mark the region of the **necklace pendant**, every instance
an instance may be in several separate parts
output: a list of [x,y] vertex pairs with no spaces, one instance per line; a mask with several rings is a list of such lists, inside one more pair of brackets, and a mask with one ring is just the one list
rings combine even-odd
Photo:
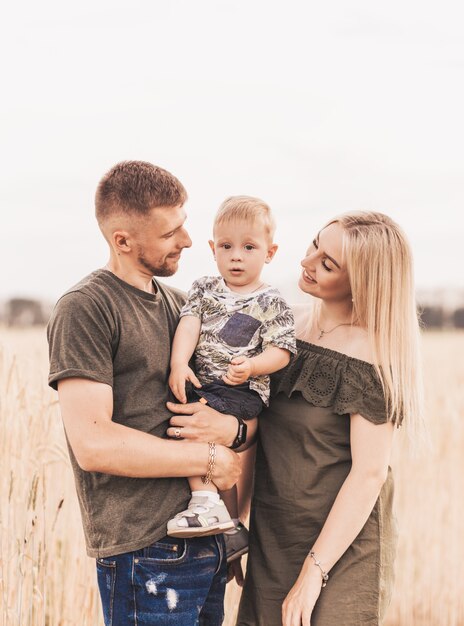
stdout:
[[319,333],[318,340],[320,340],[323,336],[325,331],[324,330],[320,330],[320,335]]

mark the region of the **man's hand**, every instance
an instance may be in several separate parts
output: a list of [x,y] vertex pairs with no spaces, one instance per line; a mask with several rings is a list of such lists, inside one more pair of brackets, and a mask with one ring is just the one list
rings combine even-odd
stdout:
[[[233,487],[237,482],[241,473],[241,460],[238,454],[222,445],[218,445],[216,448],[216,457],[212,476],[212,480],[219,490],[225,491]],[[206,472],[206,465],[205,467],[205,474]]]
[[201,388],[201,384],[192,369],[186,364],[172,364],[171,371],[168,382],[171,390],[177,399],[181,402],[185,404],[187,401],[185,390],[185,385],[186,381],[190,381],[196,388]]
[[233,359],[229,365],[227,373],[223,378],[224,382],[229,385],[237,385],[246,382],[253,374],[253,363],[252,359],[244,356],[240,356]]
[[212,441],[229,447],[233,442],[237,434],[237,419],[231,415],[221,413],[199,402],[187,404],[177,404],[168,402],[167,407],[174,414],[170,421],[170,426],[167,430],[168,437],[175,437],[177,428],[181,430],[180,438],[198,442],[205,442]]

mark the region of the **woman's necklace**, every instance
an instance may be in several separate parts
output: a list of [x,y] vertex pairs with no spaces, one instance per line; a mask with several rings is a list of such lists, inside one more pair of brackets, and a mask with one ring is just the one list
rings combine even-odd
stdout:
[[331,329],[329,330],[325,330],[320,327],[319,322],[317,322],[317,326],[319,331],[319,335],[317,338],[318,340],[323,339],[324,335],[328,334],[332,332],[337,328],[341,326],[352,326],[351,322],[349,323],[341,323],[335,326]]

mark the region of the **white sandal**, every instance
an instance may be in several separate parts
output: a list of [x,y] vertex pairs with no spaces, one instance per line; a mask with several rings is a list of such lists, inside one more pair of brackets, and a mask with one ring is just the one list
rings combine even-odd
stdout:
[[167,535],[177,537],[184,538],[213,535],[221,533],[234,527],[234,524],[223,501],[213,502],[206,496],[192,496],[187,509],[179,513],[167,523]]

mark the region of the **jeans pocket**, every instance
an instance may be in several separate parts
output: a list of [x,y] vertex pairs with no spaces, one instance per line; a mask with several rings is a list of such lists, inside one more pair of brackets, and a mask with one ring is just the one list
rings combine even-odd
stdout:
[[170,564],[174,564],[182,562],[185,559],[187,551],[187,543],[185,539],[173,538],[167,536],[143,549],[142,555],[136,557],[136,563],[152,562],[161,564],[165,563]]
[[96,560],[97,578],[102,604],[105,626],[112,626],[113,622],[113,616],[114,598],[116,578],[116,562],[100,558]]

